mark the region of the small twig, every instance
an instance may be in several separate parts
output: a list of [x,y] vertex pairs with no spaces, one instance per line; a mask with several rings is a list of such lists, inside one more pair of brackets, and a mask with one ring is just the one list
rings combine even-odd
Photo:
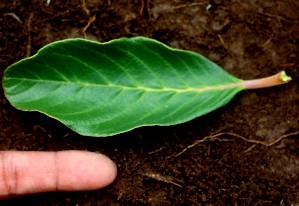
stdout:
[[184,4],[176,6],[173,6],[172,9],[175,10],[189,7],[196,6],[205,5],[206,3],[207,2],[202,2],[198,3],[194,2],[195,3]]
[[291,24],[295,23],[293,21],[278,15],[275,15],[273,14],[260,11],[255,11],[258,13],[262,15],[267,16],[272,18],[276,18],[280,20],[284,21],[288,23],[293,23]]
[[273,38],[273,34],[271,34],[271,36],[266,42],[262,44],[262,47],[265,48],[269,45]]
[[248,153],[250,151],[255,147],[256,147],[257,144],[253,144],[253,145],[249,147],[249,148],[245,150],[245,153]]
[[[290,19],[277,15],[265,12],[260,10],[260,9],[257,5],[253,4],[249,4],[254,8],[252,11],[257,12],[257,13],[271,18],[275,18],[286,22],[289,23],[294,24],[292,23],[297,22],[297,20],[295,19]],[[244,6],[244,3],[242,2],[238,3]]]
[[87,21],[87,25],[83,28],[83,33],[85,39],[87,37],[86,32],[87,30],[90,26],[96,19],[96,15],[95,15],[91,17],[90,16],[88,23]]
[[[207,136],[200,140],[195,141],[194,143],[190,145],[185,148],[180,152],[172,156],[176,157],[180,156],[188,150],[196,146],[201,143],[206,141],[209,139],[215,139],[220,136],[227,135],[238,138],[250,143],[263,145],[264,146],[268,147],[272,146],[280,141],[285,138],[292,136],[298,135],[299,133],[299,131],[295,131],[297,132],[290,133],[283,135],[275,140],[269,143],[267,142],[257,140],[249,139],[237,134],[229,132],[223,132],[212,135]],[[246,150],[246,152],[250,151],[253,147],[250,147],[250,148]]]
[[82,7],[85,13],[89,16],[90,15],[90,11],[87,9],[85,0],[82,0]]
[[[141,6],[139,11],[139,15],[142,16],[144,12],[145,6],[147,10],[146,10],[149,16],[150,14],[150,0],[141,0]],[[145,4],[146,1],[146,6]]]
[[223,36],[222,38],[221,34],[219,34],[217,35],[221,43],[224,48],[227,48],[224,41]]
[[161,151],[167,147],[164,146],[156,150],[150,152],[147,154],[151,154],[150,155]]
[[90,12],[86,6],[86,2],[85,0],[81,0],[82,4],[82,8],[83,10],[89,18],[89,19],[86,25],[83,29],[83,33],[85,40],[87,37],[86,32],[87,30],[90,26],[96,19],[96,15],[92,16],[90,16]]
[[277,143],[281,141],[282,139],[292,136],[298,135],[299,133],[299,131],[295,131],[297,132],[290,133],[283,135],[275,140],[269,143],[268,142],[260,141],[256,140],[248,139],[240,135],[232,133],[227,133],[227,135],[233,136],[239,138],[243,140],[251,143],[258,144],[268,147],[272,146]]
[[6,13],[5,15],[11,16],[20,23],[22,24],[23,23],[21,19],[14,13]]
[[177,157],[184,153],[188,150],[194,147],[203,142],[208,141],[206,140],[211,139],[221,135],[221,134],[222,134],[224,133],[219,133],[220,135],[217,135],[219,134],[207,136],[200,140],[195,141],[193,144],[189,145],[180,152],[172,156]]
[[173,181],[169,178],[156,173],[146,173],[143,175],[149,178],[154,179],[158,181],[164,182],[170,184],[172,184],[179,187],[183,187],[183,186]]

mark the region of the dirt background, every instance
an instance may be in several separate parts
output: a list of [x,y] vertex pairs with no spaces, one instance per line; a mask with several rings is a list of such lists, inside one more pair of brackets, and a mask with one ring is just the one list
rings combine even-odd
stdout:
[[[67,38],[80,37],[104,42],[115,38],[141,35],[156,39],[176,48],[191,50],[202,54],[216,62],[232,74],[243,79],[249,79],[267,76],[285,70],[294,80],[289,84],[269,89],[245,91],[236,96],[234,100],[227,105],[211,113],[184,124],[168,127],[146,127],[109,138],[93,138],[77,135],[59,123],[41,114],[17,111],[7,102],[1,87],[0,92],[0,150],[28,150],[51,151],[74,149],[101,152],[112,158],[117,164],[119,173],[117,179],[111,186],[97,191],[70,193],[51,193],[32,195],[0,202],[1,205],[162,205],[299,205],[299,135],[294,133],[299,131],[299,72],[298,68],[299,40],[299,2],[295,0],[234,0],[230,1],[218,0],[185,1],[181,0],[116,0],[71,0],[67,1],[49,0],[2,0],[0,4],[0,75],[11,64],[21,59],[32,55],[43,46],[54,41]],[[285,138],[270,147],[248,142],[232,135],[223,135],[200,142],[204,137],[217,134],[221,132],[231,132],[253,140],[271,142],[280,137]],[[179,156],[174,156],[193,143],[198,143]]]

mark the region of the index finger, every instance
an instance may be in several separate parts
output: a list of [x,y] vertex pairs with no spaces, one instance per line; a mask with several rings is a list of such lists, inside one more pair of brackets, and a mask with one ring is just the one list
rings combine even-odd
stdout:
[[2,151],[0,154],[0,198],[6,198],[26,194],[55,191],[71,191],[94,190],[99,189],[108,185],[113,182],[116,177],[117,172],[115,164],[107,157],[101,154],[83,151],[70,151],[48,152],[36,152],[14,151]]

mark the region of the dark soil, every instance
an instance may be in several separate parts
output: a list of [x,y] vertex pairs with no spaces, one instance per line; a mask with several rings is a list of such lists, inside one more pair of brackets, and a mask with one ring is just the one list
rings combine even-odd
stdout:
[[299,205],[299,135],[288,135],[276,144],[269,146],[254,144],[231,135],[224,135],[199,143],[182,154],[176,157],[177,153],[208,135],[212,135],[221,132],[231,132],[253,140],[271,142],[284,135],[299,131],[299,61],[298,57],[299,51],[299,2],[295,0],[256,0],[248,1],[236,0],[232,1],[216,0],[175,0],[171,1],[165,0],[121,0],[117,1],[103,0],[86,0],[85,5],[83,0],[62,1],[52,0],[48,6],[46,0],[2,0],[0,6],[0,37],[1,41],[0,74],[11,64],[21,59],[32,55],[43,46],[54,41],[67,38],[80,37],[104,42],[115,38],[141,35],[156,39],[176,48],[191,50],[202,54],[216,62],[232,74],[243,79],[249,79],[267,76],[285,70],[294,79],[291,83],[277,87],[260,90],[253,90],[242,92],[229,104],[211,113],[184,124],[168,127],[144,127],[111,138],[93,138],[77,135],[61,124],[42,114],[18,111],[10,105],[4,96],[2,88],[0,94],[0,149],[5,150],[34,150],[51,151],[75,149],[101,152],[112,158],[117,164],[119,173],[117,179],[111,186],[97,191],[70,193],[51,193],[32,195],[0,202],[1,205],[233,205]]

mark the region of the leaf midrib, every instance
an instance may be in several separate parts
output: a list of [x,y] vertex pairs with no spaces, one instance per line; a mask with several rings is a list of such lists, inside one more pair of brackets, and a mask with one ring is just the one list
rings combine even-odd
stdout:
[[141,90],[145,92],[172,92],[179,93],[194,92],[201,93],[207,91],[216,90],[220,90],[236,88],[238,87],[244,89],[244,86],[242,85],[242,81],[235,83],[221,85],[209,86],[201,88],[196,88],[192,87],[186,88],[168,88],[170,87],[157,88],[138,86],[132,87],[134,86],[128,86],[113,84],[100,84],[81,82],[62,81],[54,80],[44,80],[32,79],[18,78],[14,78],[6,77],[7,79],[16,80],[26,81],[44,83],[49,83],[70,84],[75,84],[79,85],[83,87],[112,87],[121,89],[126,90]]

